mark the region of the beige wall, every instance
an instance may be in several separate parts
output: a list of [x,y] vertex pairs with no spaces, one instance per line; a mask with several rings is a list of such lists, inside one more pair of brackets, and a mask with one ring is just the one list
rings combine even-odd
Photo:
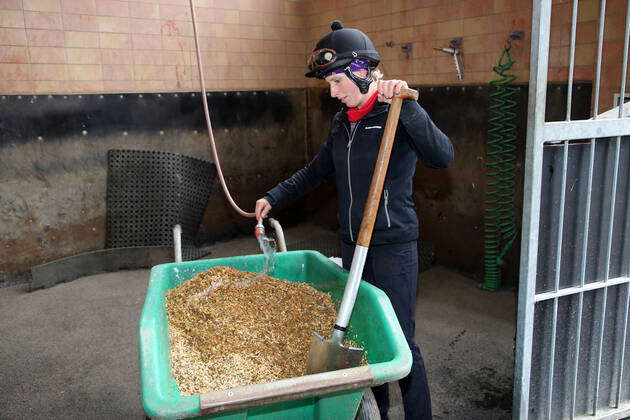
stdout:
[[[485,84],[497,77],[490,69],[497,61],[510,32],[518,30],[525,31],[525,41],[514,41],[511,53],[516,63],[512,70],[520,82],[528,82],[531,32],[531,2],[518,0],[231,0],[195,0],[206,81],[209,90],[267,89],[323,86],[321,82],[304,79],[306,55],[320,37],[328,32],[331,19],[341,19],[346,26],[360,28],[372,38],[383,58],[382,67],[387,76],[405,79],[415,85]],[[0,0],[0,93],[177,91],[197,90],[199,86],[188,0]],[[623,41],[625,0],[608,0],[600,104],[605,108],[612,104],[612,93],[618,90]],[[575,80],[593,80],[599,0],[581,0],[579,6]],[[569,52],[571,0],[553,0],[549,81],[566,81]],[[446,47],[454,37],[463,37],[463,81],[457,80],[451,56],[433,48]],[[400,47],[411,42],[413,49],[408,59]]]
[[[329,29],[328,22],[335,18],[342,20],[346,26],[354,26],[362,29],[373,39],[383,59],[381,66],[387,76],[405,79],[414,85],[442,85],[487,83],[498,77],[491,69],[497,62],[510,33],[524,30],[525,40],[512,42],[511,58],[516,61],[510,73],[517,75],[517,82],[528,82],[529,76],[531,29],[531,2],[515,0],[412,0],[358,2],[341,2],[330,0],[316,0],[307,9],[308,45],[312,45]],[[612,105],[612,91],[618,91],[622,56],[626,1],[620,0],[608,0],[606,8],[606,22],[602,76],[602,107]],[[574,79],[586,81],[593,80],[600,1],[596,0],[580,0],[579,5]],[[549,82],[567,81],[572,4],[571,0],[553,0],[550,39]],[[463,37],[463,65],[464,79],[459,81],[456,77],[451,55],[433,49],[448,46],[450,39]],[[409,58],[400,48],[404,43],[411,43],[413,48]]]
[[[0,0],[0,93],[136,92],[197,90],[199,86],[189,0],[158,0],[136,1],[106,0]],[[304,41],[303,2],[290,0],[195,0],[198,29],[208,90],[228,90],[262,88],[282,88],[303,86]]]
[[[307,24],[309,31],[309,45],[329,29],[328,22],[335,17],[343,21],[346,26],[358,27],[366,32],[374,42],[382,57],[382,68],[386,76],[405,79],[412,84],[423,85],[471,84],[490,81],[494,78],[490,66],[498,60],[500,52],[509,34],[515,30],[526,31],[526,41],[515,44],[513,54],[518,64],[513,68],[520,78],[526,77],[529,64],[529,35],[531,24],[531,2],[501,0],[436,0],[351,2],[357,4],[344,7],[334,7],[338,3],[331,0],[317,0],[309,9]],[[463,37],[463,60],[464,80],[458,81],[452,57],[448,54],[434,49],[448,47],[450,40],[457,37]],[[413,49],[408,59],[400,47],[406,43],[411,43]]]
[[[626,0],[607,0],[606,4],[600,89],[599,112],[605,111],[613,107],[613,94],[620,92],[621,72],[623,57],[623,45],[624,41]],[[599,26],[600,2],[596,0],[579,1],[578,16],[578,23],[576,33],[575,68],[574,79],[579,80],[590,81],[594,80]],[[564,1],[554,1],[552,13],[552,28],[550,36],[549,75],[549,81],[567,81],[571,29],[572,1]]]

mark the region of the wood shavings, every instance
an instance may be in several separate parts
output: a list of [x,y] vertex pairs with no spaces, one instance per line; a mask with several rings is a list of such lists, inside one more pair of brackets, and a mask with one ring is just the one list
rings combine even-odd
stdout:
[[336,311],[330,296],[304,283],[291,282],[256,273],[246,272],[222,266],[198,274],[190,280],[166,293],[172,372],[182,395],[190,395],[305,375],[311,335],[315,331],[329,337],[336,319]]

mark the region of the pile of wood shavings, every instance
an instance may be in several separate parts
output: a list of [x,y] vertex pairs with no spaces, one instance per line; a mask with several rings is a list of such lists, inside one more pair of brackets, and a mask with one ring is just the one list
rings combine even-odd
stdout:
[[222,266],[198,274],[190,280],[166,292],[171,350],[171,367],[181,395],[190,395],[305,375],[312,331],[329,336],[337,314],[329,294],[318,291],[308,284],[292,282]]

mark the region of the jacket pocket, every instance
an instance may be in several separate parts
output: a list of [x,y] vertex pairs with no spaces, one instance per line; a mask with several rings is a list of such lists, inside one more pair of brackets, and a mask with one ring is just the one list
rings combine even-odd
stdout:
[[391,228],[390,208],[389,197],[389,190],[386,188],[384,188],[382,194],[381,201],[377,215],[375,223],[375,229],[380,230],[385,230]]
[[388,189],[384,189],[383,196],[384,194],[384,207],[387,223],[387,229],[391,228],[391,221],[389,213],[389,191]]

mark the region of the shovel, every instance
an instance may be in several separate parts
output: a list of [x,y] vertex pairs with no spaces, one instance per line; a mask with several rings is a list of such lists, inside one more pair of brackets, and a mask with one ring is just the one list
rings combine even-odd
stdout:
[[418,100],[418,92],[411,89],[403,89],[392,100],[374,170],[357,242],[353,256],[351,267],[331,339],[325,339],[317,333],[313,332],[307,367],[308,373],[317,373],[358,366],[362,358],[363,348],[353,347],[343,345],[343,341],[350,318],[352,313],[365,263],[387,171],[402,104],[404,99]]

